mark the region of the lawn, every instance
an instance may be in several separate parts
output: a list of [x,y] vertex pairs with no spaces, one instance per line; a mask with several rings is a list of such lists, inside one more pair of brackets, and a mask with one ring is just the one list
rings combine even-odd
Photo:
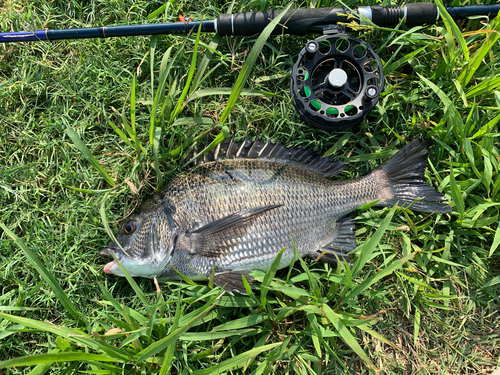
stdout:
[[[313,129],[294,111],[289,92],[291,68],[309,36],[220,37],[214,34],[169,35],[9,44],[0,45],[0,373],[177,374],[359,374],[377,372],[387,374],[490,374],[500,366],[500,184],[498,143],[500,112],[500,19],[478,18],[466,21],[441,20],[434,25],[414,28],[362,28],[350,34],[370,43],[383,61],[386,84],[377,106],[360,126],[334,131]],[[256,274],[257,288],[250,296],[231,296],[207,282],[162,282],[158,289],[151,280],[114,277],[101,272],[106,261],[98,255],[124,218],[183,169],[195,143],[204,141],[208,133],[218,142],[224,138],[273,140],[289,146],[304,147],[348,163],[337,179],[349,179],[368,173],[413,138],[432,139],[425,179],[445,195],[454,207],[453,213],[429,215],[405,209],[365,207],[355,213],[358,247],[352,257],[352,267],[302,260],[289,268]],[[195,20],[214,19],[222,12],[340,5],[329,1],[283,2],[172,1],[6,0],[0,4],[0,32],[175,21],[181,13]],[[348,0],[345,6],[376,5],[372,0],[361,4]],[[459,0],[444,5],[461,5]]]

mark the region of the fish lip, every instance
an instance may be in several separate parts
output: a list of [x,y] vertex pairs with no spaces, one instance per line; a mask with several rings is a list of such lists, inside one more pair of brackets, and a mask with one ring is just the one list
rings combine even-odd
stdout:
[[120,262],[124,254],[116,253],[120,250],[109,246],[104,248],[100,251],[100,255],[107,258],[111,259],[111,261],[104,265],[103,269],[104,273],[109,274],[114,274],[116,273],[112,271],[112,267],[113,269],[117,263],[116,258]]
[[103,272],[107,274],[114,274],[114,272],[110,270],[117,264],[116,260],[113,260],[113,261],[106,264],[103,268]]
[[100,253],[101,256],[106,257],[112,259],[114,259],[111,252],[111,249],[106,247],[107,248],[103,248]]
[[[112,267],[113,269],[117,263],[116,259],[118,259],[120,262],[122,257],[118,256],[113,250],[112,248],[106,247],[101,250],[100,255],[104,257],[112,259],[112,261],[104,265],[103,269],[104,273],[109,274],[116,274],[112,271]],[[115,255],[113,258],[113,254]]]

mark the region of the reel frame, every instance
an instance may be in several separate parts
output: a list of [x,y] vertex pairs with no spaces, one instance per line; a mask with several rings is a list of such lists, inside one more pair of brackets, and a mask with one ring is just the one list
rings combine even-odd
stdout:
[[308,42],[299,54],[292,71],[290,87],[292,102],[296,110],[302,118],[314,126],[326,130],[332,130],[346,128],[359,124],[375,106],[384,87],[383,65],[380,59],[368,43],[352,37],[343,30],[328,30],[327,34]]

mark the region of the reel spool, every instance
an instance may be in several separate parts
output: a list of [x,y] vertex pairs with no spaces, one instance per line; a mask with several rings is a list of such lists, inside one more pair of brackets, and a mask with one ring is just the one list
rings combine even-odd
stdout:
[[339,129],[356,125],[360,123],[377,103],[380,94],[384,87],[384,79],[381,60],[368,43],[343,33],[331,35],[325,35],[307,43],[300,53],[292,71],[290,87],[293,105],[302,118],[314,126],[327,130]]

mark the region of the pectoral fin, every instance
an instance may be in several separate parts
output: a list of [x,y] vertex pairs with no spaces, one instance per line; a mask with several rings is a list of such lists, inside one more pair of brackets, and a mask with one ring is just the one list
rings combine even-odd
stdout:
[[246,210],[233,214],[212,222],[200,228],[193,231],[189,231],[181,235],[178,240],[178,245],[186,249],[189,253],[212,258],[221,258],[230,252],[232,248],[229,243],[232,239],[244,237],[249,226],[260,216],[266,212],[275,208],[280,207],[280,205],[271,205]]

